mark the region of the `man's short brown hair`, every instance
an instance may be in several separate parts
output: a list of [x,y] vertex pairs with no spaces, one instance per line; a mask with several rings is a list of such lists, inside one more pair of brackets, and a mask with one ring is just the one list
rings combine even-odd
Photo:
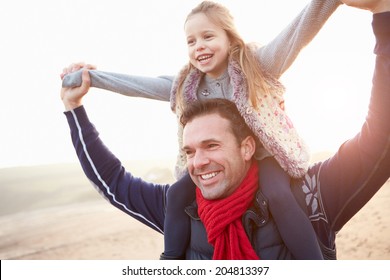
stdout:
[[223,99],[209,99],[205,100],[198,100],[191,103],[185,106],[183,113],[179,119],[184,128],[188,123],[198,117],[211,114],[217,114],[223,118],[229,121],[232,132],[236,139],[239,144],[248,136],[252,136],[255,140],[256,138],[251,130],[247,125],[245,121],[239,112],[235,104],[229,100]]

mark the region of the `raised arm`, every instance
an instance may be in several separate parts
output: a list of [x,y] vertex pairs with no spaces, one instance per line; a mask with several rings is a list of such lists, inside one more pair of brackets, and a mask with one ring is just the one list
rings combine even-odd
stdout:
[[72,141],[84,173],[99,193],[109,201],[114,206],[158,232],[163,233],[163,229],[165,212],[165,198],[168,185],[159,185],[146,182],[141,179],[134,176],[123,167],[121,163],[109,150],[102,142],[97,131],[88,118],[83,106],[81,106],[69,111],[65,112],[70,128],[71,132]]
[[278,36],[266,45],[258,50],[258,54],[259,60],[263,68],[269,73],[275,77],[278,78],[290,67],[300,52],[317,34],[328,19],[341,3],[339,0],[312,0]]
[[160,232],[163,232],[165,205],[165,194],[169,185],[157,185],[143,181],[142,179],[134,177],[131,173],[127,172],[120,162],[109,150],[102,142],[96,129],[89,120],[82,104],[82,99],[89,90],[90,82],[88,70],[84,69],[82,72],[82,83],[80,87],[70,88],[62,88],[61,93],[61,97],[66,110],[65,114],[70,127],[73,144],[82,167],[86,175],[93,184],[100,194],[104,196],[111,204],[121,210],[148,226]]
[[[169,76],[151,77],[135,76],[123,74],[107,72],[96,70],[90,70],[91,84],[92,87],[103,89],[119,93],[127,96],[147,98],[164,101],[169,101],[172,84],[174,76]],[[82,81],[81,74],[81,70],[66,74],[64,77],[62,85],[65,87],[76,87],[80,86]]]
[[[376,62],[368,114],[360,132],[353,138],[343,144],[334,156],[318,166],[320,170],[318,179],[321,196],[326,215],[330,222],[332,230],[339,231],[345,223],[363,207],[388,179],[390,174],[390,78],[390,0],[385,0],[389,5],[387,9],[371,9],[379,12],[374,15],[372,24],[376,39],[375,53],[376,57]],[[368,0],[380,2],[380,0]]]

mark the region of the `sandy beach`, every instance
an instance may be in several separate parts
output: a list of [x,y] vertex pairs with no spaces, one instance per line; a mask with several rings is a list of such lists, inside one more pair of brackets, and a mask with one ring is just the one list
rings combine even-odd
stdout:
[[[79,260],[83,259],[96,260],[135,260],[145,259],[156,260],[163,249],[163,239],[162,235],[150,229],[113,207],[96,192],[85,177],[78,164],[57,165],[0,169],[0,186],[2,194],[0,200],[0,259],[55,260]],[[374,197],[337,235],[338,260],[359,260],[390,259],[390,184],[389,180]],[[170,167],[174,166],[171,161],[151,162],[144,161],[126,165],[137,175],[156,182],[169,182],[173,180]]]

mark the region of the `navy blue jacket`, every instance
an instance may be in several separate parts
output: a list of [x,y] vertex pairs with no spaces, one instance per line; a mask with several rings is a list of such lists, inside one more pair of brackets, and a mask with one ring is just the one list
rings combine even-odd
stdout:
[[[335,256],[335,237],[337,232],[362,208],[389,178],[390,174],[390,12],[373,15],[373,28],[376,39],[375,54],[377,55],[369,111],[360,131],[356,136],[342,144],[336,154],[327,160],[312,165],[304,178],[292,181],[292,188],[297,199],[306,210],[321,244],[331,259]],[[169,186],[150,183],[135,177],[123,167],[121,163],[108,149],[100,139],[97,131],[89,120],[83,105],[71,111],[65,113],[71,130],[72,140],[84,172],[101,194],[109,200],[111,204],[148,226],[157,231],[163,233],[166,204],[166,194]],[[288,259],[293,258],[283,243],[273,221],[266,208],[262,207],[262,196],[260,191],[257,195],[259,209],[254,209],[258,219],[252,217],[250,208],[243,218],[245,227],[255,249],[261,259]],[[186,209],[191,218],[191,241],[187,251],[187,259],[211,259],[213,248],[208,244],[205,230],[197,215],[195,203]]]

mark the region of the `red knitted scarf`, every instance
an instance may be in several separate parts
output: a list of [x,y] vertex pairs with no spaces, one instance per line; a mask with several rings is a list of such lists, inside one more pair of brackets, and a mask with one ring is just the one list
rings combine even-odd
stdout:
[[196,190],[196,197],[198,205],[198,210],[199,216],[205,226],[208,237],[208,242],[214,246],[214,252],[213,259],[220,260],[240,260],[259,259],[248,238],[242,224],[241,217],[251,204],[258,187],[258,168],[257,161],[253,161],[252,165],[243,181],[233,194],[226,198],[218,200],[208,200],[204,199],[198,187]]

